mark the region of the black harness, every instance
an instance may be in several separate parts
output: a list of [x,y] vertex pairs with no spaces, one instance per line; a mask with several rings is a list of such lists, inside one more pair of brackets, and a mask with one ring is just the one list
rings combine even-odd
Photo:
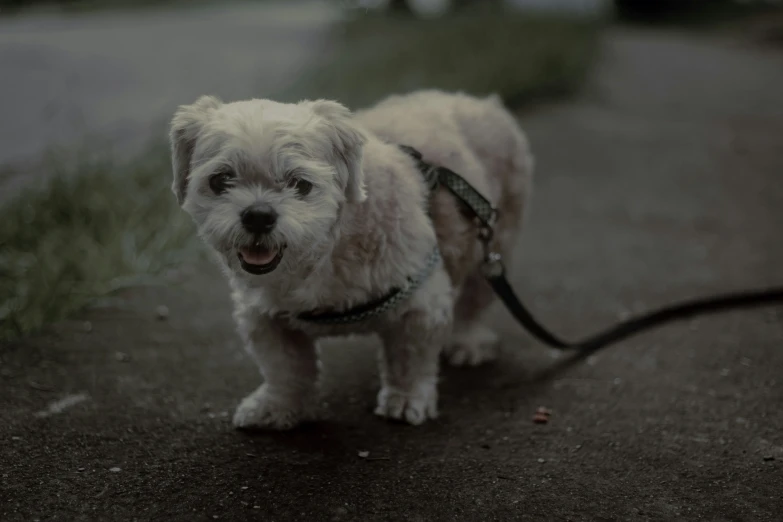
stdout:
[[[570,342],[559,338],[539,323],[519,299],[508,281],[502,256],[491,249],[495,222],[499,214],[497,208],[457,173],[445,167],[433,165],[425,161],[421,153],[413,147],[402,145],[401,149],[413,157],[432,195],[441,186],[449,190],[455,197],[463,214],[477,224],[477,235],[485,253],[481,271],[497,295],[517,321],[541,342],[555,349],[577,351],[585,355],[661,324],[705,314],[737,309],[755,308],[773,305],[783,305],[783,287],[774,287],[766,290],[750,291],[719,295],[687,301],[658,309],[640,316],[628,319],[580,341]],[[342,312],[331,314],[300,314],[298,318],[307,322],[336,323],[344,324],[366,319],[384,312],[401,300],[400,296],[408,297],[412,292],[410,284],[404,288],[396,288],[379,300]],[[428,265],[430,273],[439,256],[435,254]],[[412,280],[421,283],[421,276]]]

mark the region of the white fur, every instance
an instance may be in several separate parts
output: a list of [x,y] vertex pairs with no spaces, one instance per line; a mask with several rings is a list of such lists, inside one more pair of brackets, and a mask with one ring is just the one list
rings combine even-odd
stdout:
[[[509,217],[499,224],[498,237],[510,238],[521,220],[523,200],[529,190],[529,155],[523,134],[497,101],[428,91],[406,97],[393,97],[373,109],[354,114],[337,102],[324,100],[284,104],[263,99],[224,104],[214,97],[202,97],[192,105],[180,107],[171,124],[173,189],[184,209],[193,217],[201,237],[211,247],[230,282],[239,332],[248,351],[260,368],[264,383],[240,404],[233,419],[236,426],[287,429],[316,415],[319,370],[316,343],[323,336],[376,332],[384,343],[379,357],[381,380],[376,414],[417,424],[437,416],[437,381],[439,356],[444,347],[454,363],[476,364],[488,359],[495,335],[477,320],[491,300],[476,278],[480,252],[471,223],[460,216],[452,196],[440,192],[432,201],[413,160],[393,143],[406,142],[419,148],[429,157],[465,175],[481,192],[509,208]],[[353,326],[315,326],[290,317],[298,313],[321,309],[342,310],[381,296],[420,272],[437,241],[445,260],[411,298],[383,316]],[[237,252],[255,241],[284,252],[279,266],[271,273],[255,276],[243,270]],[[273,207],[280,216],[272,233],[260,239],[245,231],[239,217],[244,209],[259,202]],[[209,177],[228,168],[237,178],[229,191],[216,195],[209,189]],[[292,175],[313,183],[312,191],[303,197],[287,184]],[[451,342],[455,314],[459,315],[459,342]],[[506,254],[510,246],[501,242],[494,245]],[[476,295],[455,297],[466,290]],[[503,173],[488,172],[497,165]],[[410,119],[402,124],[397,116]]]

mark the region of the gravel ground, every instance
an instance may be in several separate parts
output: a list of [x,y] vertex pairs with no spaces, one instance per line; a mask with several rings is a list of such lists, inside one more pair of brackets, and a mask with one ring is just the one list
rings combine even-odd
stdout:
[[[374,339],[332,341],[325,348],[326,421],[288,433],[249,435],[232,430],[229,417],[238,400],[259,383],[233,332],[225,284],[213,268],[184,269],[178,285],[128,293],[124,307],[91,312],[45,335],[2,348],[0,410],[1,520],[412,520],[641,520],[774,521],[783,510],[783,311],[779,309],[732,313],[670,326],[620,344],[570,368],[543,373],[564,360],[529,339],[499,307],[492,319],[505,336],[504,352],[500,363],[472,370],[444,370],[440,420],[415,428],[387,423],[370,415],[377,385]],[[628,313],[694,295],[783,283],[783,56],[780,51],[727,40],[659,32],[610,31],[605,59],[585,95],[571,103],[541,108],[522,117],[538,157],[537,193],[512,280],[545,322],[566,336],[588,333]],[[547,424],[534,424],[531,418],[540,405],[552,410]]]

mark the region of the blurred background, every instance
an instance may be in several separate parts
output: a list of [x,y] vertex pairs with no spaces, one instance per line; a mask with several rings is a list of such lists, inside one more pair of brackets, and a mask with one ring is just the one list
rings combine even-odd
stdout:
[[[340,415],[314,446],[309,435],[236,441],[226,419],[238,398],[258,383],[235,338],[224,280],[208,262],[190,223],[171,195],[166,125],[177,106],[209,93],[225,99],[269,97],[284,101],[331,97],[357,109],[391,94],[427,87],[501,96],[528,132],[537,161],[535,200],[511,280],[552,329],[577,338],[629,314],[691,296],[781,283],[783,259],[783,2],[775,0],[0,0],[0,441],[2,520],[26,520],[54,513],[65,519],[131,519],[147,501],[151,514],[171,521],[192,509],[204,520],[241,518],[246,510],[280,521],[306,511],[309,520],[513,520],[523,510],[539,519],[776,520],[781,505],[783,320],[779,309],[662,329],[589,361],[570,377],[538,382],[530,374],[556,361],[559,355],[535,346],[502,311],[491,319],[509,341],[503,371],[482,369],[473,377],[454,372],[443,379],[444,422],[410,435],[374,424],[367,413],[375,388],[371,351],[352,341],[326,353],[326,386]],[[532,426],[528,414],[541,404],[556,408],[549,427]],[[394,457],[371,470],[354,458],[356,449]],[[411,468],[432,487],[405,487]],[[233,502],[249,486],[254,499]],[[476,387],[479,398],[458,393]],[[312,479],[302,491],[289,485]],[[446,486],[434,478],[456,477]]]
[[[163,189],[166,169],[165,123],[177,106],[208,92],[228,100],[246,97],[274,97],[288,102],[313,97],[335,98],[356,109],[389,94],[430,87],[480,94],[498,92],[512,109],[520,110],[581,91],[599,58],[605,28],[629,26],[688,27],[691,32],[748,31],[751,38],[781,42],[779,1],[697,0],[435,0],[251,1],[228,2],[157,0],[0,0],[0,69],[3,73],[0,113],[0,199],[4,204],[0,241],[6,249],[0,264],[0,289],[7,298],[0,307],[0,331],[5,335],[33,330],[139,278],[147,280],[178,260],[192,232]],[[164,231],[156,225],[161,222],[174,223]],[[34,188],[19,199],[19,191]]]

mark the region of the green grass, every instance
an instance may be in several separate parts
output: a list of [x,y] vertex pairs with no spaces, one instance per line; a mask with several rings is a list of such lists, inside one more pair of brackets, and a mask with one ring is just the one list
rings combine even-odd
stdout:
[[543,98],[569,94],[581,85],[596,56],[600,25],[598,21],[559,17],[505,14],[493,7],[466,8],[441,20],[422,20],[399,15],[366,15],[344,25],[337,35],[339,42],[334,58],[282,94],[284,100],[293,101],[313,95],[339,99],[353,107],[365,106],[390,93],[433,87],[449,90],[461,90],[476,94],[499,93],[512,107],[528,104]]
[[[192,263],[201,250],[188,217],[178,208],[169,187],[171,176],[166,144],[159,144],[133,161],[118,165],[103,157],[67,157],[46,162],[48,184],[24,192],[0,211],[0,340],[30,334],[81,309],[99,297],[149,279],[183,263]],[[497,91],[516,108],[544,97],[572,93],[583,81],[596,55],[600,25],[595,22],[514,16],[483,9],[465,12],[434,22],[372,15],[345,22],[335,31],[335,43],[322,67],[303,77],[278,97],[287,100],[329,96],[356,108],[391,93],[431,87],[481,94]]]
[[37,330],[49,322],[64,318],[87,305],[96,298],[126,287],[136,285],[155,275],[186,261],[186,257],[194,255],[198,246],[192,239],[193,229],[188,219],[171,201],[173,196],[167,186],[167,154],[156,150],[148,159],[125,165],[116,165],[106,158],[69,158],[69,163],[47,162],[55,170],[59,164],[63,170],[53,172],[45,189],[29,189],[0,210],[0,294],[5,298],[0,305],[0,338],[16,337]]

